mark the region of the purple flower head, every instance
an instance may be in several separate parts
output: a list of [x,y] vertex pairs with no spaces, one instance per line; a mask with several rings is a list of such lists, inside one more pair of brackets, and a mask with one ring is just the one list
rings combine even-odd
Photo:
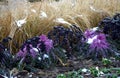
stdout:
[[91,50],[92,49],[96,49],[98,52],[98,50],[107,49],[108,47],[108,43],[107,42],[104,34],[101,34],[97,35],[97,36],[90,45]]
[[20,50],[17,54],[17,57],[22,57],[22,58],[26,56],[27,54],[27,48],[26,47],[22,50],[24,51]]
[[[49,39],[48,38],[47,36],[42,34],[40,37],[40,41],[43,41],[47,52],[49,52],[49,51],[53,46],[53,41]],[[39,44],[39,46],[40,46],[40,45]]]
[[40,47],[41,43],[38,43],[37,46],[38,50]]
[[95,27],[91,29],[87,29],[84,34],[85,38],[88,38],[86,39],[91,38],[93,37],[98,34],[96,32],[98,29],[98,27]]
[[95,29],[89,30],[86,31],[84,35],[85,35],[85,39],[86,43],[90,44],[89,45],[89,48],[86,54],[85,53],[85,57],[95,60],[97,59],[101,60],[101,58],[108,58],[112,56],[114,56],[115,53],[111,50],[110,44],[108,43],[106,39],[106,35],[101,32],[101,30],[96,31],[96,27]]
[[99,34],[97,37],[97,39],[104,41],[106,41],[106,37],[105,34]]
[[31,55],[34,59],[37,54],[38,50],[37,48],[36,48],[32,48],[31,47],[30,52]]
[[88,38],[86,39],[91,38],[93,37],[95,32],[91,30],[86,30],[84,34],[85,38]]
[[39,50],[31,45],[30,46],[30,54],[34,59],[35,57],[39,51]]
[[[44,52],[44,51],[49,52],[51,48],[53,48],[53,41],[47,38],[47,36],[46,35],[41,35],[38,40],[35,40],[35,37],[30,39],[30,41],[31,43],[25,43],[25,44],[23,44],[23,46],[21,49],[17,54],[18,57],[26,57],[26,55],[29,55],[31,56],[34,58],[39,54],[39,51],[41,51]],[[38,41],[39,40],[39,41]]]
[[48,39],[46,35],[42,34],[40,37],[40,40],[44,42],[45,41]]
[[50,49],[53,48],[53,41],[48,39],[47,39],[44,44],[45,44],[46,48],[46,50],[48,53]]
[[23,57],[24,56],[24,52],[20,50],[17,54],[17,57]]

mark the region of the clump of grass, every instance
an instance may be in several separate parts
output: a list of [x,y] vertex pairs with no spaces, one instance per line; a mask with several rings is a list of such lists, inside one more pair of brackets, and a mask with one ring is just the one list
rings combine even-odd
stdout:
[[0,17],[0,41],[9,35],[10,29],[11,20],[11,16],[9,15],[5,16],[4,18],[2,17]]
[[[10,25],[16,21],[23,19],[27,16],[27,20],[26,18],[27,23],[23,25],[23,27],[17,29],[13,37],[13,41],[12,45],[14,50],[14,48],[16,49],[15,45],[15,41],[17,43],[18,47],[27,39],[37,35],[44,34],[46,34],[52,27],[57,25],[68,26],[68,25],[63,23],[57,22],[55,22],[56,18],[63,18],[63,19],[71,24],[75,24],[81,28],[82,30],[83,31],[89,28],[97,26],[98,22],[100,21],[107,16],[111,16],[117,12],[120,12],[120,2],[119,0],[113,1],[115,0],[106,1],[108,0],[99,0],[101,1],[92,0],[94,1],[86,0],[85,1],[81,0],[61,0],[57,2],[48,0],[48,1],[35,2],[35,3],[26,2],[26,0],[22,0],[20,3],[19,0],[12,2],[12,0],[10,0],[11,2],[8,1],[8,5],[5,5],[11,7],[9,8],[8,8],[6,16],[0,17],[0,36],[1,34],[0,38],[2,39],[7,36],[9,35],[10,31],[12,31],[11,26],[13,25]],[[48,16],[44,16],[45,13]],[[12,7],[14,6],[15,8]]]

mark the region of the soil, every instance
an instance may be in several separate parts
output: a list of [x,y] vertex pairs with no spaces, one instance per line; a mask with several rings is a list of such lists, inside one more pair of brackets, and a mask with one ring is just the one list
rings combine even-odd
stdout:
[[[30,72],[24,70],[16,74],[17,77],[20,78],[56,78],[57,75],[62,73],[66,73],[74,70],[79,70],[81,68],[86,68],[97,67],[101,68],[106,67],[107,68],[114,67],[118,68],[116,67],[120,67],[120,61],[112,61],[112,64],[110,65],[104,66],[106,65],[104,65],[99,61],[96,62],[91,60],[69,60],[67,65],[65,66],[60,65],[50,69],[39,69],[37,70],[39,71],[34,73]],[[85,76],[85,78],[93,78],[93,76],[89,75],[90,76]]]

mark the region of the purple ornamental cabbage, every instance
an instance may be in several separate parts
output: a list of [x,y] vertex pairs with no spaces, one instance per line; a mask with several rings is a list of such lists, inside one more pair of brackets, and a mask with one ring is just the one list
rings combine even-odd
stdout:
[[89,45],[90,43],[90,48],[93,49],[102,50],[103,49],[107,49],[109,45],[108,44],[106,40],[106,38],[105,34],[103,34],[99,32],[100,33],[96,32],[96,29],[94,27],[93,29],[87,30],[86,29],[84,36],[85,34],[86,41]]
[[17,53],[17,57],[21,57],[22,58],[26,56],[27,54],[26,45],[25,47],[22,52],[22,50],[21,50]]
[[44,44],[45,44],[46,48],[46,50],[48,53],[53,46],[53,41],[48,39],[47,39]]
[[90,43],[90,48],[92,49],[96,49],[97,51],[100,50],[104,49],[108,49],[108,45],[109,46],[106,40],[105,35],[106,34],[101,34],[97,35],[97,36],[93,41],[91,45]]
[[48,40],[47,36],[43,34],[40,36],[40,41],[46,42],[44,41]]
[[94,37],[97,33],[96,32],[98,29],[98,27],[95,27],[91,29],[87,29],[84,34],[84,35],[86,38],[90,38]]
[[[38,52],[38,49],[33,47],[31,46],[33,45],[29,45],[30,47],[29,55],[30,54],[34,59],[37,54]],[[22,57],[20,58],[26,57],[27,53],[28,53],[27,50],[26,45],[25,47],[22,52],[22,50],[21,50],[17,53],[17,57]]]
[[53,46],[53,41],[49,39],[48,39],[46,35],[41,35],[40,38],[40,40],[44,42],[45,46],[47,52],[51,51],[50,50]]
[[[49,39],[48,38],[46,35],[41,35],[40,37],[36,37],[36,39],[32,38],[28,40],[31,41],[29,43],[25,42],[24,46],[23,44],[23,49],[19,49],[21,50],[17,53],[17,57],[22,57],[20,58],[26,57],[27,54],[30,54],[34,59],[35,57],[35,56],[39,54],[39,51],[43,51],[47,52],[51,51],[49,50],[53,48],[53,41]],[[45,44],[43,45],[40,44]],[[45,46],[45,50],[44,48]],[[37,46],[34,46],[35,45]],[[41,50],[42,49],[44,50]]]
[[31,45],[30,46],[30,53],[33,58],[35,58],[35,57],[38,53],[39,52],[38,48],[36,48]]
[[92,30],[86,30],[84,35],[86,39],[87,40],[85,40],[87,44],[88,42],[89,46],[88,48],[89,48],[86,54],[84,54],[88,56],[86,57],[93,58],[95,57],[95,59],[98,58],[99,59],[105,57],[103,58],[107,57],[115,55],[114,54],[114,53],[111,49],[110,44],[107,43],[109,42],[107,42],[105,34],[104,34],[100,32],[95,31],[91,29]]
[[90,30],[86,30],[84,34],[87,39],[90,38],[94,37],[95,33],[94,31]]

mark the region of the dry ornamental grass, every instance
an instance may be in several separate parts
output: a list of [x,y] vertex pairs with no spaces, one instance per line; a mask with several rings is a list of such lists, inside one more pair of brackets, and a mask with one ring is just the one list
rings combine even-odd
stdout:
[[[11,32],[12,32],[12,36],[13,38],[11,44],[13,52],[17,52],[17,48],[19,49],[21,45],[26,39],[42,34],[47,34],[48,31],[52,29],[52,27],[57,25],[61,25],[69,27],[71,24],[75,24],[79,26],[82,30],[83,31],[88,28],[94,27],[98,25],[98,24],[104,17],[108,16],[112,16],[115,14],[120,12],[120,1],[118,0],[62,0],[55,2],[57,1],[51,0],[42,0],[41,2],[37,2],[31,3],[26,0],[15,0],[17,1],[12,0],[8,0],[8,4],[1,4],[0,7],[0,40],[8,36],[11,36]],[[17,26],[18,24],[16,23],[20,20],[24,20],[25,22],[18,27]]]

